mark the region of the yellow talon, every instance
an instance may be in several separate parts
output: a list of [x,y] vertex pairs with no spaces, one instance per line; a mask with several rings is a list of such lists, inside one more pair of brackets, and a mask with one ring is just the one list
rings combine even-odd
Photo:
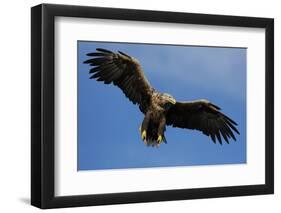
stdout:
[[157,139],[157,142],[160,144],[161,143],[163,138],[162,137],[160,134]]
[[145,140],[147,135],[146,130],[144,130],[141,135],[143,141],[144,140]]

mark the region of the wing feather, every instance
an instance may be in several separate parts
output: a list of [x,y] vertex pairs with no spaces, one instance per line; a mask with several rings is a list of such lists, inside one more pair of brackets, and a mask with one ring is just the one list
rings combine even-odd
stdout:
[[198,130],[202,132],[206,135],[211,137],[212,140],[215,144],[217,140],[221,145],[223,138],[228,144],[230,138],[237,140],[233,132],[240,134],[236,127],[237,123],[221,112],[219,107],[206,100],[195,100],[197,101],[185,102],[176,102],[176,104],[170,108],[166,116],[166,121],[167,125],[171,125],[175,127],[190,129],[194,129]]
[[123,52],[119,51],[115,53],[109,50],[97,48],[97,52],[89,53],[88,52],[87,56],[93,57],[83,62],[87,64],[94,67],[89,70],[90,75],[91,73],[90,79],[96,79],[97,81],[101,81],[107,84],[112,83],[120,88],[123,92],[134,104],[138,104],[141,110],[145,113],[150,103],[152,93],[154,89],[150,85],[144,74],[139,62],[134,58],[130,56]]

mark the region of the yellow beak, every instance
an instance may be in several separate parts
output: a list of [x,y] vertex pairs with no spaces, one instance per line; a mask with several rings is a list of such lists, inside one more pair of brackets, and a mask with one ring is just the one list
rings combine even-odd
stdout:
[[172,98],[171,99],[170,97],[168,101],[173,104],[176,104],[176,100]]

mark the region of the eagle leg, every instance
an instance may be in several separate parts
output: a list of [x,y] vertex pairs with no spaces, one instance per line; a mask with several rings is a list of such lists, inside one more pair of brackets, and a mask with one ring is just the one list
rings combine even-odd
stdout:
[[162,135],[158,135],[157,142],[158,143],[160,144],[162,141],[163,140]]
[[141,131],[141,136],[142,140],[146,142],[147,136],[147,131],[149,124],[150,117],[150,113],[148,112],[147,112],[143,121],[140,129]]
[[164,139],[165,138],[164,135],[166,123],[166,120],[164,116],[160,121],[158,129],[158,134],[157,143],[160,144]]
[[142,140],[146,140],[147,134],[146,130],[143,130],[141,134],[141,136]]

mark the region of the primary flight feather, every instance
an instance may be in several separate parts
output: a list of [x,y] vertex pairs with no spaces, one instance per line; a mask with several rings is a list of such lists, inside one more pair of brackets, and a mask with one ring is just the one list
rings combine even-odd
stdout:
[[181,102],[177,101],[170,95],[166,93],[160,93],[153,88],[145,76],[140,64],[138,60],[120,51],[114,52],[97,47],[96,52],[86,54],[92,58],[83,62],[93,67],[89,72],[91,74],[90,79],[94,79],[108,84],[112,83],[120,88],[128,99],[139,106],[139,108],[144,115],[144,119],[140,127],[141,137],[144,142],[148,145],[155,146],[167,141],[164,134],[166,129],[166,125],[170,125],[174,127],[199,130],[204,134],[210,137],[215,144],[217,140],[221,145],[223,138],[228,144],[230,139],[236,140],[234,133],[240,134],[236,127],[237,125],[232,119],[220,112],[220,108],[209,101],[205,99],[186,102]]

